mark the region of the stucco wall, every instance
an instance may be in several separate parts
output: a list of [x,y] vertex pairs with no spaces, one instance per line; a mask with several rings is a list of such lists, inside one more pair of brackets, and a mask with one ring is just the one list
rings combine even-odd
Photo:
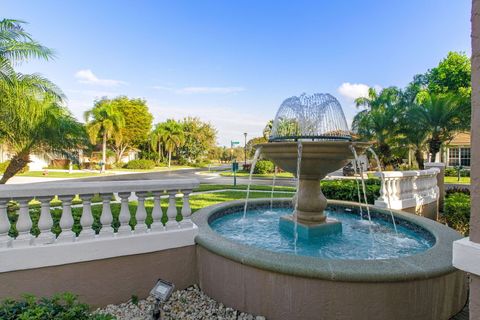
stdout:
[[159,277],[160,278],[173,282],[179,290],[197,283],[195,245],[143,254],[125,256],[100,260],[18,271],[0,273],[0,300],[10,297],[18,297],[25,293],[30,293],[40,296],[50,296],[56,293],[68,291],[79,295],[81,301],[91,304],[93,307],[102,306],[113,303],[119,303],[127,301],[132,295],[136,295],[140,298],[146,298]]

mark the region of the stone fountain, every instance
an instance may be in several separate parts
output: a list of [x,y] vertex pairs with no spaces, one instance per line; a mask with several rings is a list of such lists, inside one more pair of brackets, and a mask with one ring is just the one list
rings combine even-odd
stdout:
[[[304,238],[337,232],[341,232],[341,223],[336,220],[327,218],[324,213],[327,204],[327,200],[321,190],[320,182],[327,174],[340,169],[351,161],[353,157],[352,148],[360,155],[368,148],[369,144],[362,142],[353,142],[341,105],[336,98],[329,94],[321,94],[317,93],[310,96],[305,94],[287,99],[281,105],[275,117],[269,142],[261,145],[263,156],[272,161],[283,170],[293,173],[298,179],[298,189],[294,200],[295,214],[282,217],[280,227],[288,232],[293,232],[296,219],[298,236]],[[300,173],[296,172],[298,166]]]

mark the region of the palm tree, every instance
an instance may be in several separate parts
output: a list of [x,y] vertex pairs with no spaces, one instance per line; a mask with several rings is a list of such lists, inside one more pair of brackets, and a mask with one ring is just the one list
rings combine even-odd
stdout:
[[470,119],[470,110],[469,97],[455,96],[447,94],[429,94],[425,92],[419,98],[419,107],[414,109],[413,116],[417,126],[427,132],[429,136],[427,142],[430,155],[430,161],[435,161],[436,155],[440,150],[443,143],[452,139],[456,132],[469,129]]
[[114,136],[121,140],[121,128],[124,126],[125,120],[122,113],[118,109],[115,104],[112,104],[110,100],[105,98],[98,101],[96,101],[94,107],[90,110],[86,111],[84,115],[86,123],[86,129],[89,137],[92,144],[96,144],[98,136],[101,135],[102,143],[102,157],[101,172],[105,173],[106,158],[107,144],[107,140]]
[[[172,154],[175,150],[183,145],[185,141],[185,135],[181,124],[173,119],[168,119],[166,122],[158,124],[155,130],[156,134],[152,136],[156,139],[154,144],[161,142],[168,153],[168,167],[172,166],[171,165],[171,158]],[[159,148],[160,151],[160,145]]]
[[413,150],[414,156],[420,170],[424,170],[424,152],[426,148],[426,141],[428,137],[428,131],[424,128],[419,126],[417,120],[417,109],[421,107],[416,104],[412,104],[405,113],[401,123],[399,133],[400,139],[405,144],[409,146],[410,150]]
[[60,90],[52,83],[46,79],[36,75],[23,75],[14,73],[7,82],[5,79],[0,80],[0,141],[6,145],[13,154],[9,164],[0,180],[0,184],[4,184],[17,173],[27,166],[30,161],[30,154],[34,152],[49,152],[67,154],[72,159],[72,150],[76,150],[84,145],[85,139],[85,133],[82,125],[76,121],[63,104],[64,97]]
[[32,58],[39,58],[48,59],[53,58],[54,54],[53,50],[43,46],[31,38],[33,37],[23,29],[24,21],[11,19],[0,20],[0,78],[8,78],[14,75],[14,72],[12,66],[13,64],[22,62]]
[[150,145],[153,150],[157,150],[158,152],[158,162],[161,162],[163,158],[162,143],[163,143],[162,139],[165,134],[164,126],[164,123],[158,123],[155,127],[150,134],[149,141],[150,139]]
[[354,118],[352,124],[352,129],[361,139],[369,141],[374,141],[374,146],[384,166],[392,163],[392,149],[399,130],[399,123],[403,110],[401,96],[401,92],[396,88],[392,87],[382,90],[379,94],[375,89],[370,88],[367,97],[360,97],[355,100],[357,107],[366,107],[366,109],[359,112]]

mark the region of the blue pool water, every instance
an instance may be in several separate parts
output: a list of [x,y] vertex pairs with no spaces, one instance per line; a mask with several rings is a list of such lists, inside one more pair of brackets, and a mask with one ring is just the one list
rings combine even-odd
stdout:
[[372,223],[368,223],[368,219],[363,219],[356,213],[347,211],[341,207],[337,209],[327,209],[326,213],[328,217],[334,218],[342,222],[342,233],[313,238],[307,240],[299,239],[295,245],[293,237],[279,230],[279,219],[281,215],[291,214],[292,208],[276,208],[272,210],[264,208],[248,210],[245,220],[243,217],[243,210],[222,216],[210,222],[211,228],[224,237],[243,244],[249,245],[276,252],[309,256],[328,259],[386,259],[407,256],[422,252],[433,246],[434,242],[433,236],[424,230],[407,223],[401,223],[397,224],[398,233],[395,233],[392,222],[385,218],[372,218]]

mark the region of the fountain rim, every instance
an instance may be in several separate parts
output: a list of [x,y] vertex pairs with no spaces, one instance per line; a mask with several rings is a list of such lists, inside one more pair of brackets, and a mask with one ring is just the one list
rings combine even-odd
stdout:
[[[264,249],[235,242],[220,235],[210,227],[209,218],[216,213],[234,207],[243,207],[245,200],[235,200],[203,208],[195,213],[192,217],[194,222],[199,228],[199,232],[195,238],[196,243],[210,251],[231,260],[253,267],[274,272],[302,277],[335,281],[352,282],[394,282],[434,278],[457,271],[452,265],[452,242],[462,238],[459,233],[437,222],[399,210],[392,210],[395,216],[413,223],[425,229],[435,237],[435,244],[429,249],[423,252],[408,256],[389,259],[371,260],[326,259],[275,252]],[[350,207],[354,206],[358,207],[359,203],[344,201],[328,200],[328,204]],[[249,204],[255,205],[270,203],[270,198],[250,199]],[[368,206],[372,209],[390,214],[389,210],[371,205]],[[291,202],[290,198],[274,199],[274,203]]]

